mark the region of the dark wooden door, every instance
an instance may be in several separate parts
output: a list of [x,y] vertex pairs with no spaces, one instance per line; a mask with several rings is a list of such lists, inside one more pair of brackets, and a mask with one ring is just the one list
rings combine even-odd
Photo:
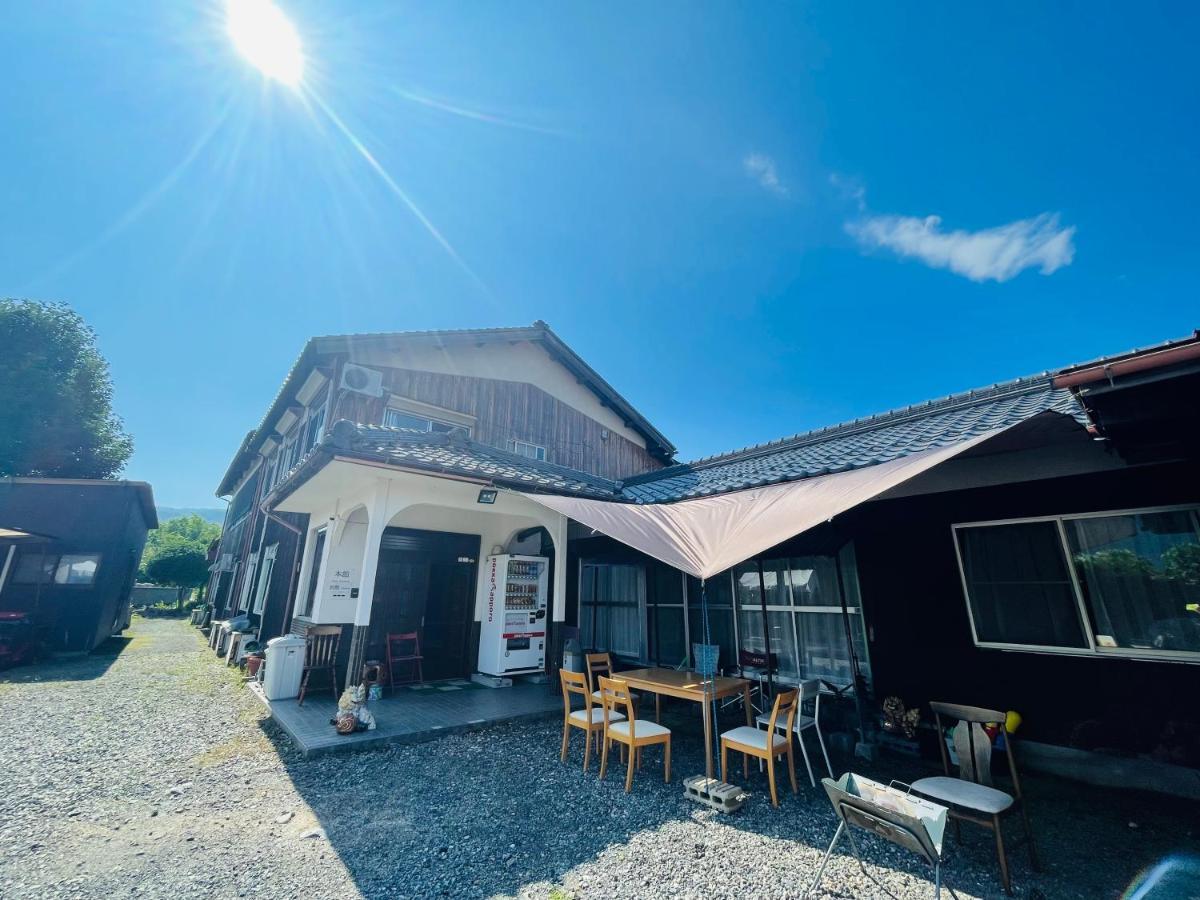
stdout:
[[387,633],[420,633],[425,680],[429,681],[469,675],[476,668],[470,650],[475,597],[475,578],[479,545],[479,536],[405,529],[388,529],[382,541],[373,600],[367,647],[367,659],[384,659]]
[[426,678],[432,680],[467,676],[474,669],[473,661],[467,658],[474,603],[474,564],[454,562],[435,562],[430,565],[428,598],[426,603],[422,639]]

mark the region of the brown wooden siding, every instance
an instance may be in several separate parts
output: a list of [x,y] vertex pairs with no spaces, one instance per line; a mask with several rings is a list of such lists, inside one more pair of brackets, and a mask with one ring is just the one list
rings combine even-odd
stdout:
[[[607,438],[600,437],[606,427],[532,384],[402,369],[384,369],[384,390],[398,396],[475,417],[472,438],[482,443],[508,450],[513,439],[546,447],[547,461],[616,480],[659,468],[663,465],[642,447],[609,429]],[[364,424],[382,424],[387,397],[376,399],[350,393],[338,399],[332,419],[344,418]]]

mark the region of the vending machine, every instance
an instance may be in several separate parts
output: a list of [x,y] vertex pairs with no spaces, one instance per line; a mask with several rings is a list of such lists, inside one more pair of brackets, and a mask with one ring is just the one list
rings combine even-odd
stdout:
[[480,673],[496,676],[541,672],[545,664],[548,617],[549,559],[542,557],[503,554],[486,557],[484,572],[485,606],[481,626],[478,665]]

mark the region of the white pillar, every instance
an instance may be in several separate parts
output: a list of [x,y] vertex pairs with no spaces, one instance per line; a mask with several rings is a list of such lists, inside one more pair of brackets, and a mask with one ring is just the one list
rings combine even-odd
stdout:
[[554,600],[552,615],[552,620],[556,622],[565,621],[566,614],[567,558],[568,530],[568,520],[567,516],[557,515],[550,531],[555,550],[555,561],[553,593]]
[[388,510],[388,501],[390,481],[380,481],[372,497],[368,510],[368,521],[362,563],[360,569],[359,592],[354,619],[355,626],[369,625],[381,540],[389,519]]
[[345,681],[346,685],[356,684],[360,676],[364,659],[382,536],[389,520],[388,503],[390,481],[380,479],[369,503],[367,528],[365,537],[362,562],[360,567],[359,590],[352,629],[350,650]]

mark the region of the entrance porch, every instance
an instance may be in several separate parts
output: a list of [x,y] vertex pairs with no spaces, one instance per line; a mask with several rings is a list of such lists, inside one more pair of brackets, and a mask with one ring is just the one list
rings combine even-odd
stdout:
[[337,751],[372,749],[391,743],[411,744],[429,741],[451,734],[481,729],[504,723],[562,715],[562,698],[545,684],[516,683],[506,688],[490,688],[462,679],[431,683],[419,687],[399,687],[387,691],[385,697],[368,705],[377,722],[376,729],[343,736],[337,734],[330,721],[336,711],[336,704],[325,691],[309,695],[301,707],[295,699],[267,701],[255,682],[250,686],[270,711],[271,715],[306,757]]

